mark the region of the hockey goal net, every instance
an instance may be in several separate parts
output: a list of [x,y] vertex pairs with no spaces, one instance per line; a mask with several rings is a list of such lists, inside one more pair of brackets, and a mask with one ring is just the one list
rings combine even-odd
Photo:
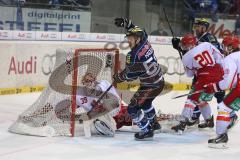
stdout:
[[[76,124],[80,122],[75,120],[75,115],[80,113],[87,112],[83,109],[79,108],[76,109],[76,95],[79,90],[82,84],[81,82],[82,78],[86,73],[90,73],[97,77],[97,80],[106,80],[112,83],[112,75],[119,70],[119,53],[118,49],[77,49],[69,51],[57,49],[56,54],[56,60],[53,71],[49,79],[49,84],[39,97],[34,104],[33,104],[19,116],[17,120],[9,129],[10,132],[21,134],[40,136],[74,136],[76,132]],[[68,115],[69,119],[63,119],[60,117]]]

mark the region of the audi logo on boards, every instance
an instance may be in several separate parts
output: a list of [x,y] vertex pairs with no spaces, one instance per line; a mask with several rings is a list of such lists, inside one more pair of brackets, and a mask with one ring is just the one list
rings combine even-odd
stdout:
[[166,72],[165,74],[169,75],[173,75],[175,74],[180,75],[184,75],[185,73],[185,71],[181,60],[179,56],[178,58],[173,56],[165,57],[161,56],[157,58],[159,64],[164,66],[168,69],[164,72]]
[[54,66],[56,59],[56,54],[50,55],[51,54],[48,54],[44,55],[44,56],[42,60],[42,71],[44,75],[48,75],[51,74],[54,68]]

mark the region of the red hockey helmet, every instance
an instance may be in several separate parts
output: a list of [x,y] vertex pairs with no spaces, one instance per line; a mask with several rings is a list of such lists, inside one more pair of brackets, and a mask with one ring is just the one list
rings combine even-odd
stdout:
[[195,47],[197,43],[197,39],[196,38],[193,34],[186,34],[181,40],[180,45],[182,50],[187,51],[188,51],[194,47]]
[[228,36],[224,38],[222,42],[223,45],[226,46],[231,46],[235,49],[237,49],[239,46],[239,41],[238,37],[234,36]]
[[239,44],[240,42],[238,37],[234,36],[226,36],[223,40],[222,42],[223,46],[225,52],[227,52],[227,54],[231,53],[235,50],[239,49]]

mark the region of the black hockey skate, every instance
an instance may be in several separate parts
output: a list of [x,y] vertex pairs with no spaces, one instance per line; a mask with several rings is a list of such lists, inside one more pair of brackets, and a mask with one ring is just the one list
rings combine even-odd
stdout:
[[152,140],[154,135],[154,132],[152,128],[150,128],[147,132],[143,131],[141,131],[137,133],[134,135],[135,139],[135,140],[142,141]]
[[177,125],[172,127],[171,129],[178,133],[178,134],[182,134],[186,127],[187,123],[188,122],[179,121],[181,122]]
[[197,119],[192,119],[192,120],[187,122],[187,126],[191,126],[198,125],[200,121],[198,117]]
[[208,146],[211,148],[217,148],[219,149],[224,148],[228,148],[227,145],[228,140],[228,136],[227,133],[223,133],[225,134],[222,134],[218,136],[214,139],[209,139],[208,142]]
[[227,129],[231,129],[238,121],[238,116],[234,113],[231,117],[230,123],[228,127],[227,128]]
[[206,120],[205,121],[204,123],[200,123],[198,126],[198,128],[202,128],[200,129],[207,128],[213,128],[214,126],[214,118],[215,117],[211,116],[212,117]]
[[153,120],[152,124],[151,122],[152,130],[155,131],[159,131],[161,128],[161,126],[157,120],[156,116]]

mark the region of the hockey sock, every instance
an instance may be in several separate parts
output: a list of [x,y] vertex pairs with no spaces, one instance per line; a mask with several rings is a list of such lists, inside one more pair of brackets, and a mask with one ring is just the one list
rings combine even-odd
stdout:
[[216,132],[219,136],[220,135],[227,132],[227,127],[229,126],[231,118],[230,119],[230,114],[232,111],[232,109],[228,107],[222,102],[218,105],[218,112],[216,124]]
[[142,131],[146,132],[150,131],[149,130],[150,123],[147,117],[142,110],[139,110],[139,111],[136,117],[132,119],[134,123],[138,124],[137,125]]
[[187,100],[185,103],[184,107],[181,114],[182,120],[183,121],[185,122],[187,118],[188,121],[189,120],[192,118],[194,109],[196,106],[191,100]]
[[203,103],[199,104],[199,108],[201,112],[204,119],[205,120],[209,119],[210,117],[211,119],[211,110],[210,105],[206,102],[201,102]]
[[192,119],[192,120],[196,120],[199,119],[200,115],[201,115],[201,111],[200,111],[198,106],[196,106],[193,112]]
[[155,108],[152,106],[148,109],[147,110],[143,110],[145,114],[147,117],[147,118],[150,122],[151,123],[155,122],[154,121],[154,119],[156,116]]

